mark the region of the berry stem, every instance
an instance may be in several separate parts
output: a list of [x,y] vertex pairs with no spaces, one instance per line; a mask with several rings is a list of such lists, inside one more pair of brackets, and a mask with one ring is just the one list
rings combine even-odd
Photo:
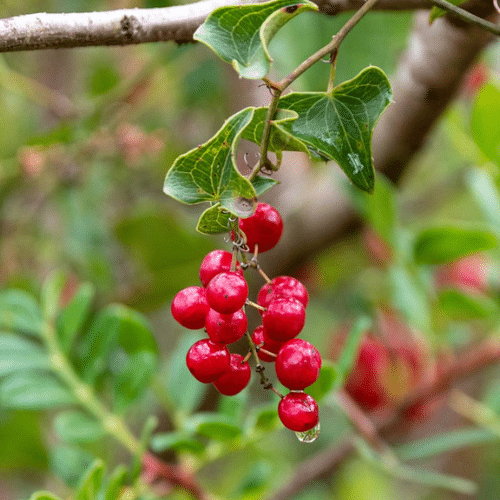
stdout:
[[246,302],[246,304],[251,306],[257,309],[262,311],[266,311],[267,309],[264,307],[254,302],[247,299]]
[[264,373],[265,367],[261,363],[257,353],[257,349],[253,341],[249,332],[247,330],[246,335],[250,345],[250,349],[254,360],[256,364],[255,369],[256,372],[259,373],[261,380],[261,385],[267,390],[271,390],[281,398],[285,397],[281,393],[276,390]]
[[237,259],[238,251],[237,247],[233,247],[232,254],[231,264],[230,271],[232,272],[236,272]]
[[256,268],[263,278],[265,279],[266,283],[271,283],[272,280],[271,280],[258,264],[257,264]]

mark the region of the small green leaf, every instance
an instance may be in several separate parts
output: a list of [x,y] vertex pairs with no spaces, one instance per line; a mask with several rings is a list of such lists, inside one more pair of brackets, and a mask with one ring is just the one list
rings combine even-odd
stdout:
[[349,333],[344,344],[341,354],[337,363],[337,375],[334,387],[337,389],[342,387],[345,379],[348,375],[357,358],[359,346],[363,336],[371,326],[371,321],[365,317],[359,317],[356,321]]
[[32,335],[41,336],[43,322],[40,309],[34,297],[26,292],[19,290],[11,289],[0,292],[0,327],[13,330]]
[[250,428],[260,432],[267,432],[275,429],[279,421],[277,409],[277,405],[273,404],[255,408],[250,414],[248,419]]
[[480,207],[487,221],[491,224],[492,230],[496,232],[497,236],[500,237],[500,193],[493,179],[486,170],[482,170],[478,168],[473,168],[468,171],[466,179],[468,186],[472,193],[476,202]]
[[107,314],[110,320],[117,324],[118,332],[118,341],[120,346],[129,354],[134,354],[144,350],[156,354],[158,350],[156,342],[154,338],[150,324],[144,315],[132,309],[121,304],[113,304],[106,308]]
[[425,229],[418,235],[414,244],[414,255],[415,261],[419,264],[429,264],[434,265],[448,263],[453,261],[461,257],[496,247],[498,245],[498,241],[496,237],[491,231],[477,227],[443,226],[441,227],[433,227]]
[[157,367],[156,356],[152,353],[148,351],[140,351],[126,357],[124,364],[120,369],[119,373],[113,374],[114,398],[115,410],[120,413],[143,396],[151,377],[154,373]]
[[472,114],[471,124],[472,136],[478,147],[485,156],[500,166],[500,131],[498,125],[498,116],[500,116],[500,89],[495,85],[488,83],[482,87],[478,95]]
[[62,500],[57,496],[49,492],[45,491],[40,491],[33,493],[30,498],[30,500]]
[[306,388],[305,392],[313,397],[318,402],[331,390],[334,384],[337,377],[337,370],[335,364],[324,359],[322,365],[318,379],[310,386]]
[[206,143],[178,157],[168,172],[164,184],[164,192],[178,201],[188,204],[195,204],[203,202],[220,202],[220,205],[238,216],[247,217],[251,215],[255,208],[256,193],[250,181],[239,173],[234,160],[238,141],[244,128],[251,121],[255,108],[246,108],[229,118],[215,136]]
[[[283,150],[290,151],[301,151],[307,153],[309,152],[306,144],[302,141],[294,136],[286,127],[286,125],[290,126],[298,117],[297,113],[293,111],[278,109],[275,117],[271,123],[271,131],[268,150],[280,154]],[[262,136],[267,117],[268,108],[264,107],[260,107],[255,109],[251,122],[246,126],[242,134],[242,138],[260,145],[262,141]]]
[[30,372],[27,373],[11,375],[0,382],[0,407],[7,408],[32,409],[45,409],[62,406],[70,405],[76,403],[75,397],[56,379],[50,375],[42,373]]
[[258,4],[222,7],[213,11],[196,31],[193,38],[204,43],[216,53],[223,60],[232,64],[235,70],[244,78],[257,79],[262,78],[268,73],[272,60],[268,52],[267,45],[281,27],[301,12],[308,10],[318,10],[317,6],[307,0],[303,0],[299,3],[288,0],[277,0],[270,2]]
[[69,352],[74,340],[81,329],[88,315],[95,293],[95,288],[89,283],[83,283],[78,289],[72,298],[70,302],[59,315],[56,322],[59,339],[61,345],[65,352]]
[[50,453],[51,469],[58,475],[71,487],[74,489],[81,480],[82,476],[95,460],[95,458],[88,452],[80,448],[72,446],[56,446],[51,448]]
[[104,468],[104,464],[102,460],[96,459],[83,476],[75,492],[74,500],[95,500],[102,483]]
[[186,355],[189,349],[194,343],[200,339],[200,334],[195,332],[189,332],[182,336],[177,347],[170,358],[167,380],[167,392],[175,404],[177,409],[188,414],[192,412],[197,407],[206,391],[207,385],[196,380],[191,374],[186,365]]
[[183,432],[171,432],[169,433],[159,433],[152,437],[151,444],[151,448],[157,452],[162,452],[168,450],[174,450],[180,452],[184,451],[195,454],[201,453],[206,447],[199,441],[192,437],[191,433]]
[[47,355],[34,343],[16,335],[8,334],[0,332],[0,378],[15,372],[22,371],[24,372],[31,369],[37,369],[48,370],[50,366]]
[[41,296],[41,305],[44,318],[51,321],[56,315],[59,307],[60,296],[66,282],[66,275],[60,271],[55,271],[47,277],[42,285]]
[[336,161],[356,187],[371,193],[374,188],[374,169],[371,150],[371,140],[373,129],[381,114],[392,100],[392,91],[386,75],[380,68],[370,67],[365,69],[354,78],[339,85],[330,92],[293,92],[280,99],[279,108],[294,111],[298,114],[298,119],[282,125],[296,137],[307,144],[311,154]]
[[[448,12],[436,6],[432,6],[429,17],[429,24],[431,24],[437,19],[446,15],[447,13]],[[467,0],[448,0],[452,5],[458,6],[465,2]]]
[[233,396],[227,396],[221,395],[219,400],[218,409],[218,413],[224,415],[228,417],[233,421],[240,421],[246,407],[248,401],[249,393],[248,389],[246,389]]
[[122,465],[118,465],[115,469],[109,478],[107,484],[104,495],[103,500],[115,500],[119,498],[121,491],[125,484],[127,477],[127,468]]
[[262,195],[262,194],[275,185],[279,183],[278,181],[269,177],[260,176],[256,176],[252,182],[254,188],[258,196]]
[[197,231],[203,234],[220,234],[228,232],[229,219],[231,215],[227,210],[221,207],[219,203],[209,208],[202,213],[196,227]]
[[455,320],[462,320],[483,319],[488,317],[498,310],[493,300],[484,295],[477,293],[468,293],[464,291],[450,288],[442,290],[439,294],[438,299],[439,305],[444,312],[451,318]]
[[54,427],[58,435],[68,443],[80,443],[91,442],[102,438],[106,433],[104,429],[98,421],[92,417],[80,411],[75,410],[73,411],[69,411],[58,414],[54,422]]
[[353,194],[365,218],[370,224],[376,232],[388,245],[393,246],[395,242],[395,231],[398,218],[397,202],[395,188],[387,178],[381,174],[377,173],[377,181],[375,189],[372,195],[368,195],[358,190],[353,190]]
[[186,423],[186,428],[195,430],[199,434],[214,440],[225,441],[231,440],[237,437],[241,434],[241,429],[235,424],[231,418],[226,415],[214,413],[197,413],[191,417]]

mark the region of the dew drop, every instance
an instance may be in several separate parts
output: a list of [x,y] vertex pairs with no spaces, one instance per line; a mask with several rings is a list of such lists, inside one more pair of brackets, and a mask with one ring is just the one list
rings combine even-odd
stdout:
[[296,435],[299,441],[305,443],[311,443],[315,441],[318,437],[320,432],[320,424],[318,421],[318,424],[314,427],[304,432],[295,432]]

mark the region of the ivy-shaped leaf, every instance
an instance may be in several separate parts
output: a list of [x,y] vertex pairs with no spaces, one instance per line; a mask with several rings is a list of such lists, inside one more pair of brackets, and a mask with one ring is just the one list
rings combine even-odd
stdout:
[[222,7],[212,12],[194,34],[193,38],[205,44],[210,48],[223,60],[232,64],[235,70],[244,78],[255,79],[263,78],[268,73],[272,60],[267,49],[267,45],[281,27],[298,14],[308,10],[318,10],[317,6],[307,0],[303,0],[299,3],[289,0],[277,0],[270,2],[258,4]]
[[234,161],[236,148],[243,130],[250,122],[254,113],[254,108],[245,108],[228,119],[216,135],[206,143],[177,158],[167,174],[164,186],[164,192],[175,199],[186,204],[195,204],[203,202],[219,202],[221,206],[238,216],[247,217],[253,213],[257,196],[251,182],[239,172]]
[[392,91],[387,77],[383,71],[375,67],[368,67],[354,78],[339,85],[330,92],[315,92],[291,93],[280,99],[279,108],[294,111],[299,115],[295,121],[283,124],[295,137],[302,140],[308,147],[312,155],[335,160],[353,183],[362,190],[372,192],[374,188],[374,168],[371,155],[371,140],[373,129],[381,114],[392,100]]

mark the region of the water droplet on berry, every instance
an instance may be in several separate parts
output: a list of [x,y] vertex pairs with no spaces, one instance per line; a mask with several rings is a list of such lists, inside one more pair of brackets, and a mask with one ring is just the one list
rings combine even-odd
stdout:
[[306,431],[302,432],[295,432],[296,435],[299,441],[305,443],[311,443],[315,441],[318,437],[320,432],[320,424],[318,421],[318,424],[314,427]]

